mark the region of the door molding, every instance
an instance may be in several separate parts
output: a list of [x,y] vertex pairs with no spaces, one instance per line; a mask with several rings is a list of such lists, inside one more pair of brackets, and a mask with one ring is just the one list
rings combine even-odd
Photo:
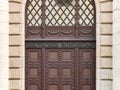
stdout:
[[29,48],[38,48],[36,49],[41,48],[96,48],[96,43],[94,42],[87,42],[83,41],[83,42],[78,41],[76,42],[77,41],[72,42],[74,41],[66,41],[68,42],[64,41],[60,42],[59,40],[58,42],[56,41],[53,42],[47,41],[48,42],[44,41],[40,42],[32,41],[28,41],[27,43],[26,41],[26,46],[24,47]]

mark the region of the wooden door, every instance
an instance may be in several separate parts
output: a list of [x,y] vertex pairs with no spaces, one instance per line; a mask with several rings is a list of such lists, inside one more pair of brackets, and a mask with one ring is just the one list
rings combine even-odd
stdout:
[[96,11],[95,4],[94,0],[27,0],[25,12],[25,43],[26,47],[25,70],[25,89],[28,90],[95,90],[95,85],[96,87],[95,80],[96,82],[95,76],[96,62],[95,64],[96,38]]
[[26,90],[42,90],[42,76],[43,78],[42,73],[42,53],[41,49],[26,49],[25,67],[26,67],[25,70],[25,77],[26,79],[25,80]]
[[96,58],[95,60],[96,55],[95,57],[96,53],[95,55],[95,49],[79,49],[78,54],[79,52],[78,56],[79,60],[78,58],[78,64],[79,62],[78,67],[78,71],[76,72],[80,73],[78,75],[79,80],[78,78],[79,85],[78,83],[78,89],[76,90],[96,90],[95,87],[96,79],[95,75],[96,76],[95,70],[96,72],[96,65],[95,67],[96,61],[95,62]]
[[[88,47],[88,44],[81,44],[81,42],[52,42],[52,45],[51,42],[37,42],[36,41],[37,45],[36,44],[32,42],[28,42],[26,45],[26,90],[95,90],[95,48],[95,44],[91,43]],[[73,44],[75,43],[76,45]],[[47,44],[48,46],[45,45]],[[35,49],[32,48],[37,48]],[[68,46],[65,46],[66,45]],[[83,46],[84,45],[86,46]],[[65,47],[67,48],[64,48]]]
[[74,65],[75,59],[75,53],[74,49],[46,49],[46,59],[45,63],[46,61],[45,66],[46,66],[45,73],[46,74],[45,77],[45,86],[46,90],[72,90],[73,87],[74,89],[75,82],[74,84],[75,77],[74,70],[75,72],[74,68],[75,70],[75,63]]

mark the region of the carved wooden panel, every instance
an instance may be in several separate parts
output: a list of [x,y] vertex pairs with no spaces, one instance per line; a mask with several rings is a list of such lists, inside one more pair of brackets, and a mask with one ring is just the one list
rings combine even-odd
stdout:
[[49,85],[48,88],[48,90],[58,90],[58,85]]
[[33,61],[38,61],[38,55],[39,53],[35,51],[33,51],[29,53],[30,59],[28,60]]
[[27,77],[33,78],[37,77],[35,78],[39,77],[39,70],[40,69],[36,68],[31,67],[31,69],[30,67],[28,73],[29,71],[28,75],[30,76]]
[[41,90],[42,88],[42,70],[41,63],[42,65],[41,60],[42,56],[41,55],[41,50],[39,49],[40,50],[36,49],[26,49],[26,54],[25,67],[26,65],[25,73],[26,79],[25,81],[26,85],[25,83],[26,87],[26,90]]
[[26,49],[26,90],[95,90],[95,62],[95,49],[67,49],[61,49],[57,48],[59,49]]
[[70,85],[63,85],[62,88],[62,90],[72,90],[72,86]]
[[56,51],[51,51],[49,54],[49,61],[58,61],[58,52]]
[[62,60],[65,61],[71,61],[72,59],[72,52],[69,52],[66,51],[62,52]]
[[48,76],[51,77],[58,77],[58,68],[49,68],[48,71]]
[[80,49],[79,52],[79,85],[80,85],[79,89],[82,90],[95,90],[95,77],[96,79],[95,74],[95,68],[96,70],[95,62],[96,64],[95,59],[95,49]]
[[28,90],[39,90],[39,85],[35,84],[36,85],[30,85]]
[[[45,80],[46,88],[48,90],[72,90],[72,87],[74,87],[74,48],[73,50],[71,49],[46,49],[46,64],[45,62],[46,67],[45,71],[46,75],[45,78],[46,76],[46,82]],[[52,59],[48,57],[53,57],[53,59],[56,59],[54,60],[50,60]],[[63,55],[64,54],[66,55]]]

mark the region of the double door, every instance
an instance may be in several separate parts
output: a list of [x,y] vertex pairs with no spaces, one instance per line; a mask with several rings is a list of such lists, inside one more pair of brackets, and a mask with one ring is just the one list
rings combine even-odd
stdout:
[[25,72],[26,78],[25,85],[26,90],[95,90],[95,48],[79,49],[81,48],[26,48],[26,60],[25,65],[26,67]]

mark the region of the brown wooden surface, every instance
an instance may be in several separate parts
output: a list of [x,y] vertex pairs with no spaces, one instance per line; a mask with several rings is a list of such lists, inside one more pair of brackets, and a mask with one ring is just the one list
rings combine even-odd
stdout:
[[25,82],[26,86],[26,90],[42,90],[42,77],[43,79],[42,74],[42,52],[40,48],[40,50],[36,49],[26,49],[26,54],[25,67],[26,65],[25,74],[26,72],[25,77],[26,77]]
[[95,90],[95,49],[26,49],[26,90],[74,90]]

